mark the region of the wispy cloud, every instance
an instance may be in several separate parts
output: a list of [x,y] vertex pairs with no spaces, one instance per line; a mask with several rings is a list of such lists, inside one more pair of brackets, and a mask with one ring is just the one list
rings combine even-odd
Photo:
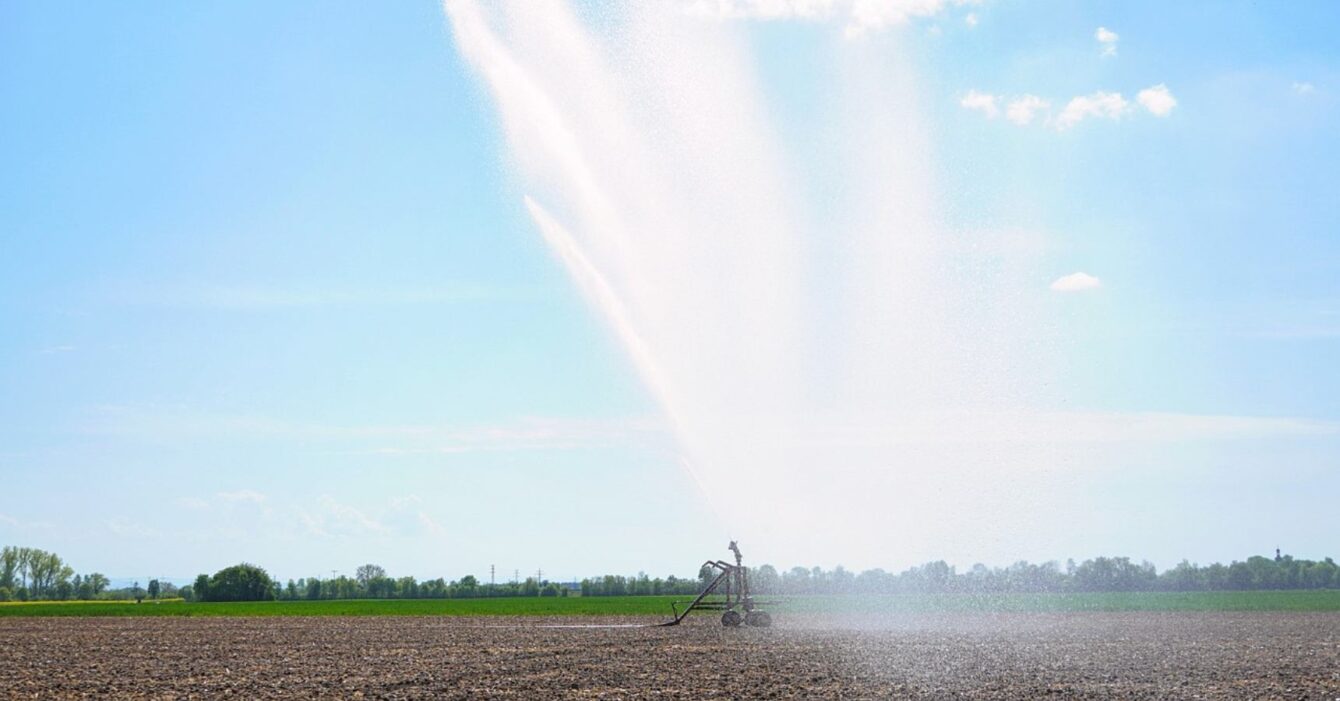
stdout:
[[122,517],[110,519],[106,523],[107,529],[116,536],[127,538],[150,538],[159,536],[158,530],[141,523]]
[[407,495],[405,496],[395,497],[390,500],[390,505],[393,510],[405,510],[422,504],[422,499],[416,495]]
[[1310,95],[1316,92],[1315,86],[1309,82],[1303,81],[1301,82],[1294,82],[1292,85],[1292,90],[1299,95]]
[[1098,278],[1083,272],[1076,272],[1057,279],[1050,284],[1050,289],[1057,292],[1081,292],[1101,288],[1101,282]]
[[245,503],[260,504],[266,501],[266,495],[256,491],[243,489],[242,490],[219,492],[215,495],[221,500],[227,502],[240,502]]
[[181,508],[192,511],[207,511],[212,507],[208,500],[198,497],[187,496],[185,497],[180,497],[175,500],[176,505]]
[[50,521],[26,521],[7,514],[0,513],[0,527],[3,527],[14,530],[31,531],[42,531],[51,530],[54,526]]
[[850,445],[935,444],[972,443],[1009,445],[1018,444],[1059,444],[1164,443],[1249,440],[1264,438],[1340,438],[1340,422],[1292,417],[1270,417],[1148,412],[1058,411],[1014,411],[1010,412],[971,412],[925,413],[913,416],[891,417],[864,425],[825,430],[820,434],[826,443]]
[[1095,39],[1099,42],[1101,49],[1101,55],[1107,57],[1115,56],[1117,52],[1117,46],[1119,39],[1118,34],[1104,27],[1099,26],[1094,34]]
[[488,301],[511,301],[537,298],[534,290],[465,284],[410,287],[335,287],[253,283],[225,284],[149,284],[131,283],[122,285],[102,296],[115,302],[128,305],[191,309],[210,309],[222,311],[253,311],[335,307],[365,307],[431,305]]
[[[454,425],[413,424],[389,425],[338,425],[277,419],[261,415],[219,414],[137,406],[109,406],[99,408],[83,427],[85,433],[153,443],[190,442],[205,440],[246,440],[299,441],[325,451],[400,454],[575,450],[619,444],[662,442],[668,439],[668,428],[657,418],[629,418],[593,419],[546,417],[525,417],[506,423]],[[246,489],[217,495],[221,499],[260,503],[266,496]]]
[[341,502],[329,495],[321,495],[315,511],[299,510],[298,519],[310,535],[326,537],[347,536],[369,536],[390,534],[390,530],[386,525],[355,507]]
[[929,18],[940,14],[950,7],[979,4],[979,0],[687,0],[683,5],[690,14],[701,17],[722,20],[757,20],[774,21],[789,20],[813,22],[838,22],[843,24],[845,36],[851,38],[901,25],[915,18]]
[[450,535],[449,530],[443,526],[423,511],[417,512],[417,519],[419,524],[426,533],[434,537],[441,539],[447,539]]

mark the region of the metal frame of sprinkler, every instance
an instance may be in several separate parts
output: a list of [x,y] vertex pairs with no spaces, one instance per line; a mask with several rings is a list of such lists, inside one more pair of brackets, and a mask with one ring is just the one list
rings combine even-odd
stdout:
[[[756,601],[750,593],[747,568],[742,565],[742,556],[736,541],[731,541],[728,547],[734,554],[735,564],[720,560],[710,560],[704,563],[700,569],[712,568],[718,573],[697,596],[681,611],[679,607],[686,602],[672,602],[673,620],[660,625],[667,626],[678,625],[688,614],[695,610],[723,611],[721,618],[722,625],[726,627],[737,627],[743,624],[756,627],[768,627],[773,622],[768,612],[758,609],[766,602]],[[715,594],[725,598],[707,600],[709,596]]]

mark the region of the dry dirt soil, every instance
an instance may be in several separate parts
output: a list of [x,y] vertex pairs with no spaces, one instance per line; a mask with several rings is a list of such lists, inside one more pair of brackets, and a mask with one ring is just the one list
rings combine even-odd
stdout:
[[1086,698],[1233,698],[1340,699],[1340,614],[1232,613],[1090,613],[1064,614],[964,615],[874,621],[781,618],[773,629],[723,629],[710,618],[695,619],[678,628],[562,627],[637,622],[624,619],[442,618],[246,618],[0,619],[0,698],[531,698],[961,698],[984,699]]

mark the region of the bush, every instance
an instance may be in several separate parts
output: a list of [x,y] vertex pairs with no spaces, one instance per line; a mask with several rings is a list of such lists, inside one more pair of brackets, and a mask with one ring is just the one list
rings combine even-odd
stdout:
[[13,594],[8,587],[0,587],[0,602],[6,602],[12,600]]

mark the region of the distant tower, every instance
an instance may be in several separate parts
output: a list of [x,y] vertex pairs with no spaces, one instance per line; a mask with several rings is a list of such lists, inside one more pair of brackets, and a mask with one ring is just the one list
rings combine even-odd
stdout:
[[1278,564],[1282,559],[1280,548],[1277,547],[1275,550],[1275,560]]

